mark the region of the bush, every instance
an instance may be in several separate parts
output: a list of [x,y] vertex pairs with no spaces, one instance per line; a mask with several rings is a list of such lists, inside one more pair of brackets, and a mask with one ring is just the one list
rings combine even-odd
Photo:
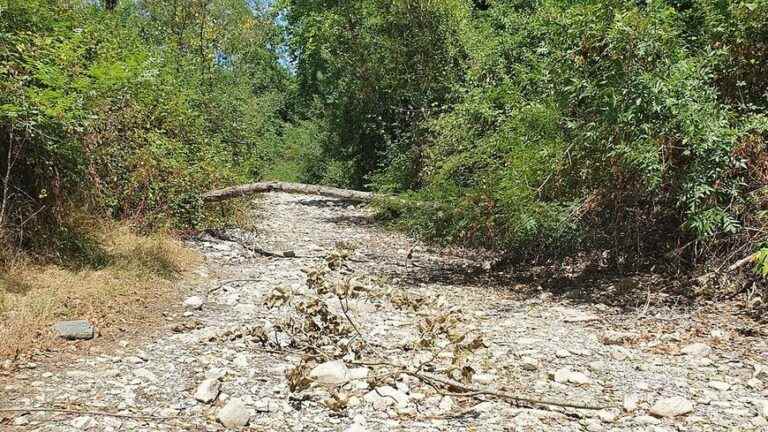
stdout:
[[[0,224],[5,240],[20,246],[42,248],[72,243],[55,231],[70,208],[85,206],[90,212],[130,220],[143,229],[201,227],[206,218],[199,194],[213,188],[259,177],[265,164],[266,148],[281,126],[284,101],[279,89],[287,78],[275,51],[275,27],[267,13],[251,9],[246,1],[181,2],[173,6],[152,1],[122,2],[116,11],[109,12],[92,3],[33,0],[0,6],[0,167],[8,175]],[[188,14],[187,21],[175,20],[179,13]]]

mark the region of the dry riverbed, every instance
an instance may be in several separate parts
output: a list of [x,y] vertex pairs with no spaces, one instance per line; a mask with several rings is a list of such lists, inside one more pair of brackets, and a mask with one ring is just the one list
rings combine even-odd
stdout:
[[[186,307],[166,312],[165,328],[155,337],[122,340],[96,354],[50,358],[22,364],[0,382],[0,408],[20,411],[0,411],[0,429],[47,431],[218,431],[226,428],[260,431],[712,431],[768,429],[768,345],[763,337],[738,332],[742,321],[729,311],[713,308],[621,308],[609,302],[587,302],[537,286],[488,277],[480,260],[414,243],[405,236],[373,226],[367,209],[334,200],[298,195],[269,194],[253,212],[258,233],[230,231],[223,236],[205,235],[192,243],[207,259],[197,272],[203,282],[191,289]],[[329,292],[308,287],[306,269],[326,268],[338,250],[351,251],[344,264],[326,274]],[[253,246],[287,256],[269,257],[249,249]],[[556,405],[581,405],[598,409],[563,407]],[[545,400],[543,404],[513,398]],[[405,256],[414,245],[411,261]]]

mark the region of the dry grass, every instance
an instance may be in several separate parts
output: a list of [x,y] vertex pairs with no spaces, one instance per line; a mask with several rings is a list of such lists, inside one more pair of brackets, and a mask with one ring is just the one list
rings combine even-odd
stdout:
[[88,230],[106,261],[96,268],[73,269],[49,264],[42,266],[20,256],[8,261],[0,272],[0,358],[34,350],[51,348],[56,343],[49,329],[54,321],[64,319],[86,319],[94,323],[101,335],[114,333],[128,325],[155,319],[159,307],[178,297],[173,284],[199,261],[198,255],[167,235],[137,236],[129,227],[111,224],[89,225]]

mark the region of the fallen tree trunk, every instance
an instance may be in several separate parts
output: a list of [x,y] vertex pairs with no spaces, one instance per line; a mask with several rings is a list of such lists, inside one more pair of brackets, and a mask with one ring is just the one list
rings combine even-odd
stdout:
[[391,198],[389,196],[353,190],[296,183],[278,182],[262,182],[257,183],[235,186],[208,192],[202,195],[203,202],[217,202],[225,200],[259,193],[278,192],[297,194],[317,195],[327,197],[359,202],[370,202],[378,198]]

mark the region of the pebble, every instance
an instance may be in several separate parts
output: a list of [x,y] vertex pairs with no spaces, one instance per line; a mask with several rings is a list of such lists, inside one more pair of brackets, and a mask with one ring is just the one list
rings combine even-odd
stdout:
[[344,432],[368,432],[368,430],[363,424],[356,422],[355,422],[345,429]]
[[565,367],[558,370],[554,373],[554,380],[559,383],[569,383],[579,385],[586,385],[591,383],[591,380],[585,374],[578,372],[573,371],[569,368]]
[[486,386],[493,384],[496,380],[496,376],[492,374],[475,374],[472,378],[472,382],[479,385]]
[[70,425],[77,430],[85,430],[95,426],[95,421],[92,417],[86,416],[80,416],[82,417],[77,417],[70,421]]
[[537,359],[530,357],[524,357],[520,359],[519,364],[522,369],[528,371],[534,371],[538,370],[539,366],[539,362]]
[[708,383],[708,386],[719,391],[725,391],[729,389],[730,385],[724,382],[720,381],[712,381]]
[[648,416],[639,416],[635,418],[634,417],[634,421],[639,424],[644,425],[652,425],[660,423],[660,420],[654,417]]
[[348,376],[350,380],[363,380],[367,378],[370,372],[369,368],[363,367],[359,367],[361,368],[356,368],[348,369]]
[[12,423],[15,426],[25,426],[29,424],[30,422],[29,415],[22,415],[15,417]]
[[396,403],[399,405],[406,405],[409,401],[409,396],[390,386],[383,386],[367,392],[363,398],[367,403],[372,404],[375,409],[383,409]]
[[673,398],[660,399],[652,406],[649,412],[653,415],[659,417],[674,417],[690,413],[694,408],[693,402],[681,397],[671,397]]
[[629,394],[625,396],[623,402],[623,407],[626,412],[631,413],[638,409],[638,407],[640,400],[640,396],[637,394]]
[[604,430],[604,428],[602,424],[599,420],[593,419],[589,419],[586,423],[586,430],[589,432],[600,432]]
[[764,418],[768,418],[768,400],[760,399],[754,399],[751,401],[757,410],[758,414],[758,415]]
[[603,371],[606,369],[606,363],[602,361],[593,361],[588,364],[588,368],[594,372],[598,372]]
[[190,310],[201,310],[205,302],[201,296],[192,296],[183,301],[183,306]]
[[696,343],[685,346],[681,349],[681,353],[685,355],[694,356],[705,356],[710,354],[712,350],[709,346],[703,343]]
[[244,427],[249,424],[251,416],[250,412],[241,399],[237,398],[230,398],[217,415],[217,420],[223,425],[228,428],[235,428]]
[[205,380],[198,386],[194,395],[194,398],[199,401],[205,403],[209,403],[215,400],[218,396],[220,392],[221,388],[221,382],[216,378],[210,378]]
[[137,377],[142,378],[146,380],[151,382],[155,382],[158,381],[158,377],[152,372],[144,368],[140,368],[135,370],[134,373]]
[[310,371],[309,377],[316,382],[324,385],[333,386],[341,385],[349,381],[349,372],[344,362],[340,360],[335,360],[320,364]]

